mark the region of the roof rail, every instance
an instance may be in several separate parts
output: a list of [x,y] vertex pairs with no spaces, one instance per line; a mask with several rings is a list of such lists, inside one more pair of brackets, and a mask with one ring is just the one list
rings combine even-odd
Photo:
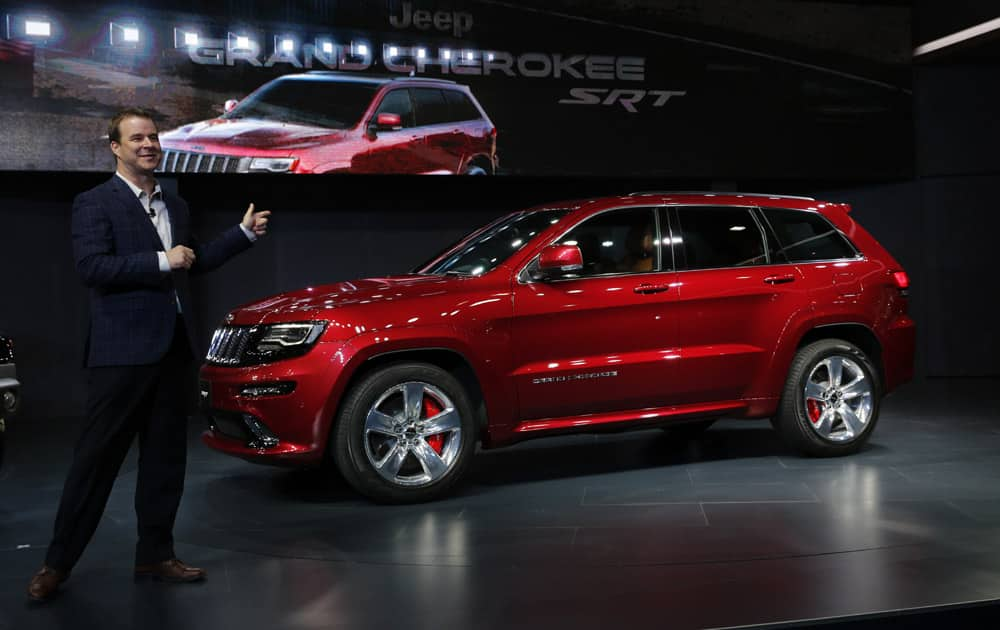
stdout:
[[450,83],[455,85],[456,81],[448,79],[442,79],[431,77],[422,77],[410,76],[406,75],[404,76],[395,76],[391,78],[394,80],[405,80],[421,82]]
[[404,80],[420,82],[443,83],[456,84],[456,81],[448,79],[442,79],[431,77],[420,77],[405,75],[383,73],[371,74],[358,74],[350,72],[338,70],[320,69],[312,69],[299,74],[338,76],[352,78],[362,81],[366,80],[371,81],[389,81]]
[[639,191],[630,193],[626,196],[661,195],[695,195],[736,196],[763,197],[771,197],[791,199],[798,199],[812,201],[817,200],[812,197],[788,195],[784,194],[755,193],[747,192],[706,191]]

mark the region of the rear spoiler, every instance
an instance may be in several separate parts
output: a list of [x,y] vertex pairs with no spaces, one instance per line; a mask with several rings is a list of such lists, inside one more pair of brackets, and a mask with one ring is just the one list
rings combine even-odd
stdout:
[[851,211],[852,207],[849,203],[839,203],[827,202],[823,204],[823,208],[837,211],[841,211],[848,215]]

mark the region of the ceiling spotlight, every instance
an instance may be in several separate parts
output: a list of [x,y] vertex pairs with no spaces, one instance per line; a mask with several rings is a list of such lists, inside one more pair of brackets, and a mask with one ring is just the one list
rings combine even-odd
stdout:
[[123,46],[131,48],[135,48],[141,39],[141,32],[139,26],[133,22],[129,23],[121,23],[111,22],[109,25],[109,42],[111,46]]
[[51,22],[40,20],[25,20],[24,28],[25,35],[32,37],[38,37],[47,38],[51,36]]
[[197,31],[184,28],[174,27],[174,48],[196,48],[199,46],[200,36]]

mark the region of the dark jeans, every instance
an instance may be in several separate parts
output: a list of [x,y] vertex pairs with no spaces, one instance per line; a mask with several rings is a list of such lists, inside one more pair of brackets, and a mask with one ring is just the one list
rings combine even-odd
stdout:
[[86,419],[65,484],[46,561],[48,566],[65,571],[72,570],[96,530],[121,465],[137,434],[140,452],[135,500],[138,529],[136,564],[150,564],[174,557],[173,528],[184,485],[187,431],[186,403],[189,399],[190,372],[192,357],[183,322],[179,316],[173,341],[167,354],[158,364],[89,368]]

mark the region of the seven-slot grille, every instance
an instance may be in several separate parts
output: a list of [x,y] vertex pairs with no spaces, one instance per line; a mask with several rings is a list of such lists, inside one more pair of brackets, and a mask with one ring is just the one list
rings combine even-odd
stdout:
[[182,151],[170,149],[164,149],[163,158],[158,171],[169,173],[230,173],[247,172],[252,158]]
[[206,359],[208,363],[231,366],[238,365],[241,361],[254,328],[246,326],[221,326],[214,333]]

